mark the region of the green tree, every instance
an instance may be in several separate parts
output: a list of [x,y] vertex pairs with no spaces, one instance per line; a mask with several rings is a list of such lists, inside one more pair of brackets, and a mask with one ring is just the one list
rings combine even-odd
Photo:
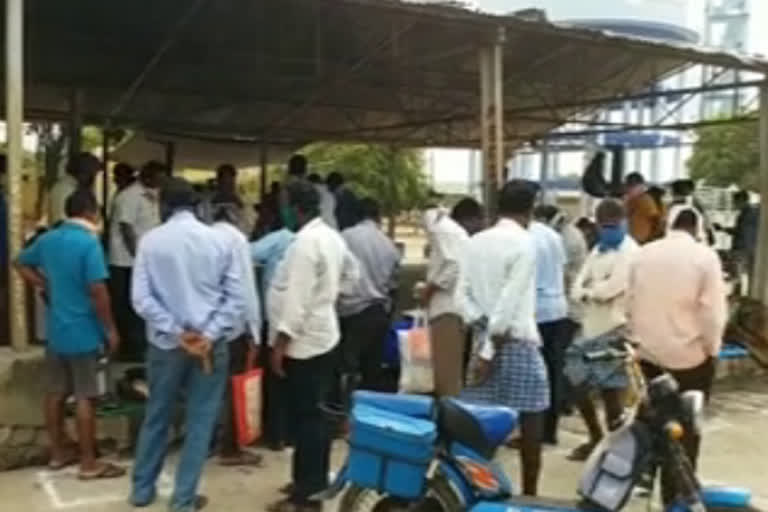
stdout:
[[696,180],[702,180],[710,185],[725,187],[733,185],[743,188],[755,190],[759,187],[759,127],[757,122],[741,122],[737,123],[703,127],[696,130],[697,139],[694,145],[694,153],[687,163],[691,177]]
[[396,216],[400,213],[422,206],[428,198],[429,186],[423,170],[424,163],[421,150],[403,149],[390,146],[370,144],[346,144],[316,143],[303,148],[302,153],[309,159],[311,171],[324,175],[334,171],[342,172],[349,186],[361,197],[373,197],[380,203],[383,213],[388,216],[390,236],[394,234]]

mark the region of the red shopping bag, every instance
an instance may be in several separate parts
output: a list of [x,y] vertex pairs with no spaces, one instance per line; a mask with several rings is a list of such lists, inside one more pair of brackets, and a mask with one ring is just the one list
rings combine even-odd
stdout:
[[261,436],[262,401],[262,386],[263,370],[257,368],[232,377],[233,398],[235,419],[235,424],[237,432],[238,443],[243,446],[251,444]]

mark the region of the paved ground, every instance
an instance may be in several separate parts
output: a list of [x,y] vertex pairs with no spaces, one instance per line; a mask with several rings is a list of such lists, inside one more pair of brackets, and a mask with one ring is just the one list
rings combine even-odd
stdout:
[[[755,504],[768,512],[768,444],[764,440],[768,423],[768,378],[754,378],[748,381],[719,387],[714,397],[711,415],[706,424],[705,443],[701,472],[706,482],[747,486],[753,490]],[[66,471],[53,474],[39,468],[0,474],[0,512],[44,512],[61,510],[72,512],[129,512],[133,509],[125,503],[128,487],[128,479],[109,482],[81,483],[74,478],[74,472]],[[246,471],[220,467],[212,461],[206,469],[203,488],[212,500],[210,511],[251,512],[262,510],[265,504],[276,498],[275,490],[284,482],[288,473],[288,454],[267,453],[265,469]],[[580,471],[580,465],[564,461],[564,455],[582,439],[578,421],[567,419],[560,446],[546,451],[542,489],[543,494],[565,498],[572,497]],[[518,473],[516,453],[504,449],[499,455],[516,479]],[[166,495],[171,486],[172,459],[161,483],[161,493]],[[334,451],[336,465],[343,458],[346,447],[340,443]],[[147,512],[165,510],[165,498]]]

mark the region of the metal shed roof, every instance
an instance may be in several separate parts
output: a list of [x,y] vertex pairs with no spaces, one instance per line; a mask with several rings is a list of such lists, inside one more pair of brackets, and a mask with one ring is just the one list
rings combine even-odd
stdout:
[[151,131],[218,140],[264,140],[274,143],[299,144],[313,140],[364,140],[412,145],[479,146],[479,48],[493,43],[500,26],[506,34],[504,61],[505,138],[513,145],[545,133],[593,102],[641,91],[663,76],[692,63],[697,63],[760,72],[768,71],[768,62],[725,53],[623,37],[593,30],[562,27],[547,22],[489,15],[450,7],[383,0],[181,0],[115,2],[80,0],[76,3],[27,0],[26,99],[27,117],[66,118],[72,88],[81,89],[84,118],[93,122],[110,121]]

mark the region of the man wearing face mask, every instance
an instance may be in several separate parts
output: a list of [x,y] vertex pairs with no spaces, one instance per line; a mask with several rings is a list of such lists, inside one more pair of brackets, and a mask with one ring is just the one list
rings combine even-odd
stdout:
[[[606,333],[626,324],[625,303],[629,269],[632,256],[638,249],[637,243],[627,234],[625,225],[626,215],[623,205],[615,199],[606,199],[599,204],[596,213],[599,237],[597,245],[588,256],[573,284],[571,292],[572,299],[583,304],[582,337],[574,343],[576,349]],[[623,410],[620,391],[627,386],[625,375],[615,371],[615,365],[611,362],[604,376],[597,378],[606,410],[606,418],[609,426],[621,417]],[[604,435],[593,400],[587,394],[576,403],[588,427],[589,437],[588,441],[575,449],[568,457],[572,460],[584,461]],[[579,358],[568,358],[568,366],[583,364],[583,360]]]

